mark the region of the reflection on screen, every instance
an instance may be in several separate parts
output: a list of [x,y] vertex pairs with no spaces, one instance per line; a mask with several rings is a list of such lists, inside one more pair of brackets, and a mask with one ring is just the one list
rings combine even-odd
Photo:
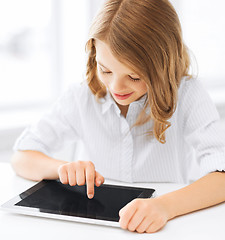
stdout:
[[114,221],[119,221],[119,210],[129,202],[140,195],[142,191],[135,189],[127,189],[112,187],[113,188],[108,188],[103,185],[99,187],[95,187],[95,195],[93,199],[88,199],[86,192],[86,186],[74,186],[64,185],[57,181],[45,181],[46,183],[39,189],[30,195],[27,196],[26,193],[21,194],[21,201],[15,205],[27,207],[38,208],[42,212],[73,216],[91,218]]

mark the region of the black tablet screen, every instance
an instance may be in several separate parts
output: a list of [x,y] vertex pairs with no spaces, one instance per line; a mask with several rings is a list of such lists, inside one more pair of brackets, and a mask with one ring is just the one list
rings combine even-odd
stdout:
[[41,182],[40,181],[41,187],[34,191],[29,190],[19,195],[22,200],[15,205],[19,206],[30,207],[39,209],[40,212],[60,214],[64,215],[90,218],[113,221],[119,221],[119,210],[123,207],[129,202],[138,197],[138,196],[144,191],[138,188],[121,187],[110,185],[103,185],[99,187],[95,187],[95,195],[93,199],[88,199],[86,191],[86,186],[74,186],[64,185],[57,181],[49,181],[45,180]]

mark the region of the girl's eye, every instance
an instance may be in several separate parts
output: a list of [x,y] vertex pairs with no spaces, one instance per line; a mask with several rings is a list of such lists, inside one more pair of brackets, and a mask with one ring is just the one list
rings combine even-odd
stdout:
[[99,68],[102,74],[110,74],[112,72],[108,71],[104,71],[103,69]]
[[130,76],[128,77],[133,81],[140,81],[142,79],[138,78],[134,78]]

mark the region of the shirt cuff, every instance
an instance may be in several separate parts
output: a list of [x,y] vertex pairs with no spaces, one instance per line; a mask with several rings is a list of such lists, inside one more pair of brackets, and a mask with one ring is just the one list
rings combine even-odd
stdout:
[[210,156],[205,156],[204,159],[201,160],[200,168],[201,172],[201,176],[204,176],[212,172],[218,171],[220,172],[225,171],[225,153],[217,153],[219,154],[208,155]]
[[38,151],[44,153],[45,155],[49,155],[50,153],[50,149],[41,142],[37,140],[39,139],[33,138],[28,133],[27,135],[26,130],[17,140],[13,147],[14,152],[15,151],[17,151],[22,150],[20,151],[27,150]]

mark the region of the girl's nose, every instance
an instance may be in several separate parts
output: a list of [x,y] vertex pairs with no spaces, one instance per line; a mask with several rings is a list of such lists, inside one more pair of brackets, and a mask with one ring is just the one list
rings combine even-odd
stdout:
[[110,90],[115,93],[119,93],[125,89],[125,82],[123,78],[122,78],[115,77],[111,79],[110,84]]

